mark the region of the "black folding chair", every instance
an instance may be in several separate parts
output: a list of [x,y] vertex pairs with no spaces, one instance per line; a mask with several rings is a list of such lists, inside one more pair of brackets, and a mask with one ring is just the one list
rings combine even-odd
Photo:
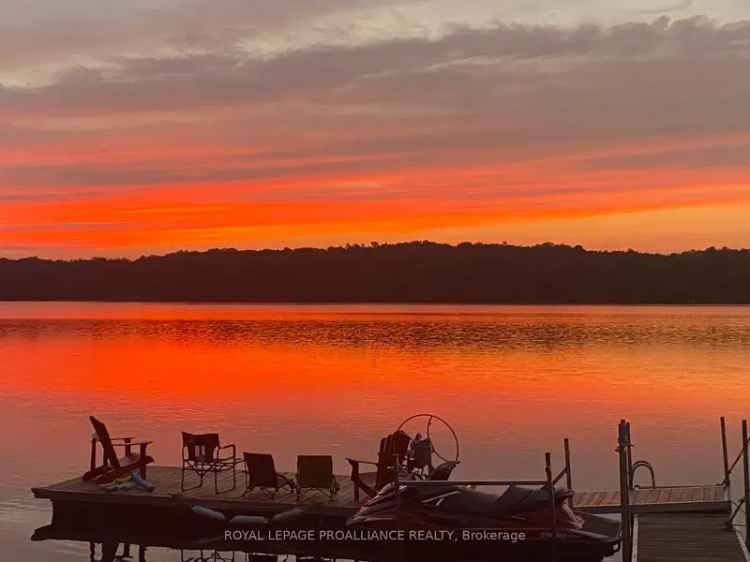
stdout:
[[245,490],[243,495],[252,492],[255,488],[266,489],[272,489],[272,498],[282,487],[288,487],[291,493],[296,490],[295,483],[290,479],[276,471],[273,456],[269,454],[250,453],[246,452],[243,454],[245,465]]
[[411,445],[409,457],[407,463],[407,470],[414,477],[423,479],[429,477],[433,469],[432,457],[434,450],[431,440],[428,438],[415,438]]
[[297,501],[301,500],[304,490],[328,492],[331,502],[338,492],[340,487],[333,472],[333,460],[331,456],[327,455],[299,455],[297,465]]
[[[236,446],[233,444],[221,446],[218,433],[198,434],[183,433],[181,491],[186,491],[202,487],[205,476],[212,473],[214,477],[215,493],[219,494],[218,479],[218,474],[232,470],[232,487],[225,491],[235,490],[236,486],[236,464],[242,461],[236,458]],[[193,471],[199,478],[199,484],[190,488],[185,488],[185,471]],[[230,455],[222,456],[221,451],[227,451]]]

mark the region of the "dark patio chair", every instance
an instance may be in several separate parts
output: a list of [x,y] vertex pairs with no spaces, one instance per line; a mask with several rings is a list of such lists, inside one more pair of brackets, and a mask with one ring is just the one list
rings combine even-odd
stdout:
[[301,500],[305,490],[324,492],[328,492],[331,502],[339,490],[339,485],[333,472],[333,460],[331,456],[327,455],[299,455],[297,463],[297,477],[296,481],[297,491],[297,501]]
[[[198,434],[192,434],[183,432],[181,490],[186,491],[202,487],[204,479],[207,474],[213,474],[214,480],[215,494],[219,493],[218,474],[228,471],[232,471],[232,487],[224,491],[234,490],[236,486],[236,465],[241,462],[236,456],[236,446],[232,444],[221,446],[218,433]],[[185,471],[192,471],[199,477],[199,484],[190,488],[185,488]],[[222,456],[221,451],[227,451],[228,455]]]
[[282,487],[288,487],[291,493],[296,490],[295,483],[290,479],[276,471],[273,456],[269,454],[250,453],[246,452],[243,454],[245,465],[245,490],[244,495],[252,491],[257,488],[266,489],[272,489],[272,498]]
[[[353,490],[354,500],[358,502],[360,490],[364,491],[367,496],[372,497],[384,486],[394,480],[395,472],[401,470],[406,460],[411,439],[408,434],[400,430],[381,439],[377,462],[346,458],[351,466],[351,473],[350,478],[354,485]],[[361,471],[361,464],[373,466],[376,470],[365,472]]]
[[422,438],[418,434],[411,444],[407,464],[407,471],[414,477],[423,479],[428,478],[433,470],[433,455],[434,449],[430,437]]
[[[110,437],[106,425],[90,415],[90,421],[94,429],[94,436],[91,441],[90,468],[83,476],[84,481],[95,479],[99,483],[106,483],[138,470],[141,477],[146,478],[146,465],[155,462],[153,458],[147,455],[147,447],[152,441],[133,441],[134,437]],[[102,464],[97,466],[97,442],[101,445],[103,453]],[[119,459],[114,447],[124,447],[124,456]],[[139,448],[139,453],[134,453],[132,449],[136,444]]]

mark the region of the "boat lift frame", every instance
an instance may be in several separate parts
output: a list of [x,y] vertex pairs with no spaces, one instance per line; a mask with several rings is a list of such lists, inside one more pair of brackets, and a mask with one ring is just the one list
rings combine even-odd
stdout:
[[553,476],[552,467],[552,456],[550,452],[545,452],[545,479],[535,480],[399,480],[398,468],[394,472],[394,484],[397,488],[401,486],[417,488],[424,488],[444,486],[545,486],[550,490],[550,504],[552,519],[552,523],[550,527],[553,548],[556,552],[556,543],[558,534],[557,523],[556,505],[554,489],[555,484],[565,477],[567,488],[572,490],[572,472],[570,460],[570,446],[568,438],[564,438],[563,444],[564,468],[555,476]]

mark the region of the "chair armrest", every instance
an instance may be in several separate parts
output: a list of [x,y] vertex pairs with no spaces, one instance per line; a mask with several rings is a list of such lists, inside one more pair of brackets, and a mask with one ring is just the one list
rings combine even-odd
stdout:
[[139,441],[141,442],[136,442],[116,443],[112,443],[113,446],[118,447],[125,447],[137,445],[148,445],[153,443],[153,441]]
[[378,467],[378,463],[373,461],[358,460],[356,459],[346,458],[346,459],[352,466],[362,464],[367,464]]
[[129,441],[136,438],[133,436],[128,436],[124,437],[110,437],[110,441]]
[[218,447],[218,451],[227,449],[231,449],[231,457],[222,457],[217,454],[217,460],[223,461],[232,460],[238,460],[236,454],[236,444],[230,444]]
[[139,448],[141,456],[145,456],[147,446],[153,442],[151,441],[146,441],[134,442],[129,439],[131,438],[123,438],[125,442],[119,443],[110,443],[114,447],[124,447],[125,451],[125,455],[129,457],[132,456],[132,447],[137,445]]

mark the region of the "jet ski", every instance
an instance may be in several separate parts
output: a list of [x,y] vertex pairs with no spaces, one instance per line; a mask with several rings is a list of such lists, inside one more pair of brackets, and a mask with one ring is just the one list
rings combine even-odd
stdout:
[[[464,554],[469,547],[492,556],[503,555],[503,560],[526,561],[566,560],[580,562],[599,561],[620,549],[621,533],[619,521],[576,511],[570,507],[574,492],[568,489],[532,488],[511,486],[499,495],[483,492],[468,487],[435,482],[435,486],[409,486],[402,484],[390,483],[363,505],[347,522],[347,527],[379,529],[387,528],[454,531],[449,535],[451,546],[458,546]],[[554,513],[551,494],[554,494]]]

